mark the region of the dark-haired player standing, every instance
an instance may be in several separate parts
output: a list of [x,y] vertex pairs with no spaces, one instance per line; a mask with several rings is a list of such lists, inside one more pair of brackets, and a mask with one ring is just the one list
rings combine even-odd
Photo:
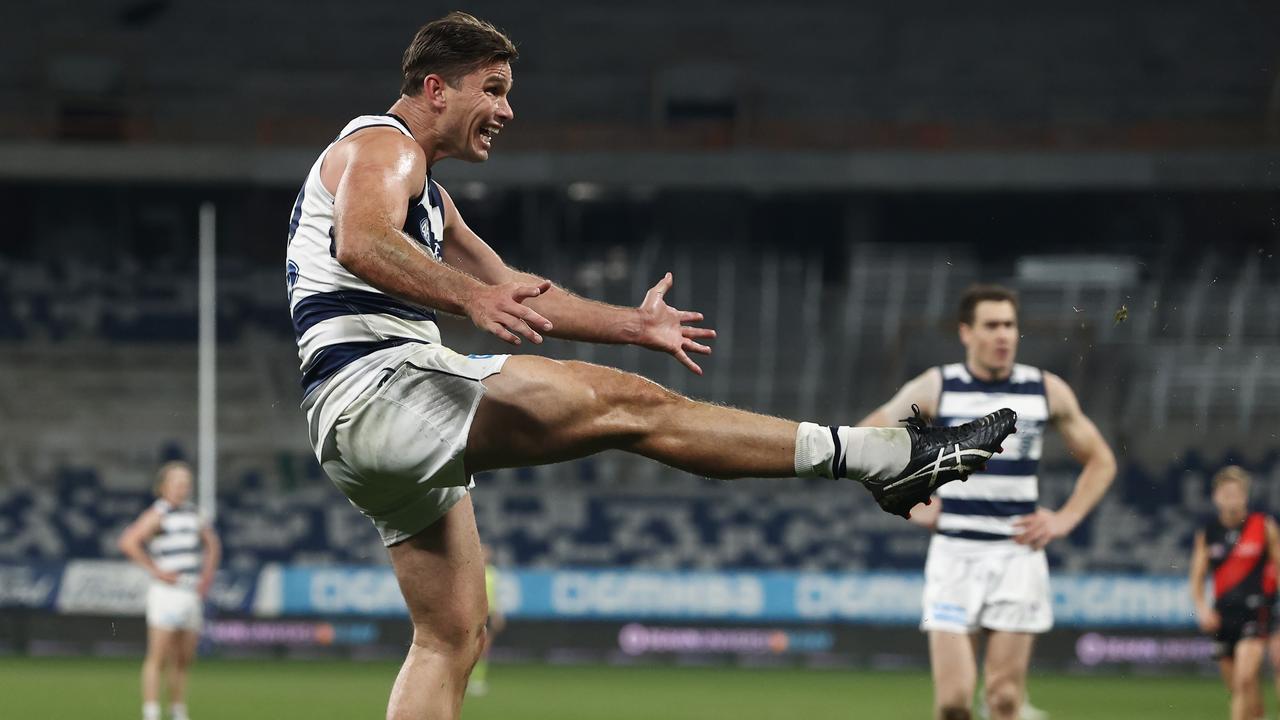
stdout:
[[[963,483],[952,483],[940,489],[933,504],[914,508],[911,521],[936,530],[927,555],[921,629],[928,633],[935,692],[935,714],[943,720],[969,720],[978,675],[975,642],[985,636],[984,701],[991,717],[1001,720],[1032,716],[1025,701],[1025,683],[1035,636],[1051,629],[1053,618],[1045,545],[1070,533],[1103,496],[1115,475],[1114,455],[1066,382],[1052,373],[1015,362],[1019,337],[1016,294],[1006,288],[990,284],[971,287],[960,300],[958,329],[966,360],[929,369],[903,386],[891,400],[864,419],[861,425],[884,426],[914,405],[943,425],[959,424],[1001,406],[1018,411],[1017,434],[1006,441],[1001,454]],[[1057,511],[1038,506],[1038,467],[1045,431],[1051,427],[1059,432],[1074,458],[1084,465],[1070,499]]]

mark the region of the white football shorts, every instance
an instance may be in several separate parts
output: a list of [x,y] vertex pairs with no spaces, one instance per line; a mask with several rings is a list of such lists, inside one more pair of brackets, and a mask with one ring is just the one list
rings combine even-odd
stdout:
[[[387,546],[398,544],[433,524],[466,495],[472,481],[463,468],[466,442],[475,411],[485,392],[482,379],[500,372],[509,355],[464,356],[440,345],[416,343],[377,353],[361,372],[367,378],[359,393],[346,393],[326,387],[317,403],[353,398],[337,414],[331,427],[313,434],[316,453],[327,475],[357,509],[371,519]],[[376,374],[377,382],[367,382],[368,373]],[[317,417],[326,409],[315,407]],[[354,378],[343,378],[345,382],[360,382]]]
[[179,630],[197,632],[201,631],[203,615],[202,600],[196,591],[188,583],[170,584],[153,580],[148,590],[146,606],[146,620],[149,627],[167,630]]
[[973,633],[980,629],[1011,632],[1044,633],[1052,627],[1053,619],[1047,560],[1044,551],[1007,541],[980,541],[935,535],[931,542],[925,567],[922,630],[962,633]]

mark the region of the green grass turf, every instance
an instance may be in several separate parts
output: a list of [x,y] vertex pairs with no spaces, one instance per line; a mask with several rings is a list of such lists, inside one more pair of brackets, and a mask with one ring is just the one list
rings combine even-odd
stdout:
[[[465,719],[596,720],[822,719],[829,718],[928,718],[931,693],[928,675],[916,672],[757,670],[718,668],[643,668],[516,666],[491,667],[489,695],[467,700]],[[392,663],[311,661],[205,661],[196,664],[188,703],[194,720],[310,720],[382,718],[388,690],[398,668]],[[123,660],[10,658],[0,659],[0,718],[20,720],[130,720],[138,717],[137,662]],[[1115,676],[1085,677],[1041,674],[1031,679],[1033,701],[1057,720],[1157,720],[1226,717],[1225,694],[1215,679],[1199,677],[1156,678]]]

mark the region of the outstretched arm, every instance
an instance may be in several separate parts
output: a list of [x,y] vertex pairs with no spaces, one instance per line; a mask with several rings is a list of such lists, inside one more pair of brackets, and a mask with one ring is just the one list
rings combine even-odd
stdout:
[[1041,549],[1051,541],[1068,535],[1099,502],[1113,481],[1116,471],[1116,463],[1113,453],[1093,422],[1083,413],[1072,390],[1061,378],[1046,371],[1044,378],[1050,413],[1050,420],[1062,435],[1068,450],[1083,466],[1072,493],[1065,504],[1056,512],[1041,507],[1036,513],[1019,519],[1015,525],[1019,532],[1015,541]]
[[[697,341],[715,338],[715,330],[686,325],[704,320],[702,313],[678,310],[666,304],[665,294],[673,284],[673,277],[668,272],[647,294],[639,307],[624,307],[588,300],[556,286],[548,285],[547,291],[524,303],[551,321],[553,327],[545,333],[562,339],[609,344],[633,344],[673,355],[694,373],[702,374],[700,367],[689,358],[689,353],[708,355],[712,349]],[[547,283],[546,279],[509,267],[492,248],[467,226],[447,192],[440,188],[445,207],[445,262],[465,273],[489,284],[515,283],[529,286]]]
[[435,259],[428,251],[402,231],[410,199],[422,191],[426,171],[425,158],[419,145],[395,130],[373,128],[345,140],[331,148],[321,172],[324,183],[334,192],[334,251],[337,261],[348,271],[385,293],[440,310],[468,317],[478,327],[509,343],[520,344],[520,336],[538,344],[542,339],[539,333],[550,329],[550,322],[521,302],[548,290],[549,283],[504,282],[491,285]]

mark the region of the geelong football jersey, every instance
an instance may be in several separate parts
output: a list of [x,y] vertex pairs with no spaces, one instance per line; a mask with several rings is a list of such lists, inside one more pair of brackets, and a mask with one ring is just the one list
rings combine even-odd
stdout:
[[[314,163],[298,195],[290,217],[286,270],[291,315],[300,357],[304,395],[308,395],[330,377],[357,360],[384,349],[410,343],[440,343],[440,335],[433,309],[384,294],[345,269],[336,259],[334,227],[334,196],[322,185],[320,170],[331,143]],[[439,261],[441,257],[444,226],[443,203],[438,186],[425,175],[421,193],[409,201],[403,230]],[[412,138],[406,123],[395,115],[368,115],[355,118],[342,129],[334,143],[370,127],[390,127]]]
[[1248,515],[1241,527],[1227,528],[1216,516],[1204,526],[1204,532],[1210,570],[1212,574],[1216,608],[1256,608],[1264,604],[1266,596],[1275,594],[1275,578],[1267,550],[1266,515],[1257,511]]
[[1017,412],[1016,432],[1004,441],[1003,452],[987,461],[985,470],[972,474],[966,482],[951,482],[939,488],[937,494],[943,501],[937,527],[939,535],[981,541],[1012,541],[1015,519],[1035,512],[1038,498],[1038,468],[1049,411],[1042,370],[1029,366],[1016,364],[1009,377],[995,382],[985,382],[974,377],[962,362],[941,367],[942,386],[937,415],[938,424],[946,426],[961,425],[1007,406]]
[[161,516],[159,529],[148,545],[148,553],[159,570],[194,576],[201,571],[203,560],[203,550],[201,538],[202,521],[194,505],[187,503],[176,506],[160,498],[152,506]]

